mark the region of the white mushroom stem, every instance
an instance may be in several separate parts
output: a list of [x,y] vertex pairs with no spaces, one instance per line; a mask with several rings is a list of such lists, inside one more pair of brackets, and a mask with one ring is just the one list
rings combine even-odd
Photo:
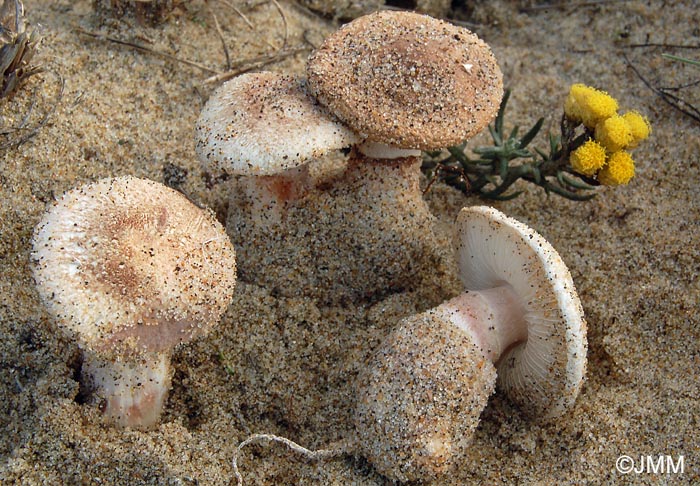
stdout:
[[422,151],[415,149],[407,149],[401,148],[375,141],[365,141],[357,146],[358,151],[369,158],[380,159],[391,159],[413,157],[420,157]]
[[241,176],[239,180],[239,187],[251,209],[251,213],[257,215],[260,224],[279,223],[283,218],[287,204],[302,198],[314,184],[309,173],[308,164],[303,165],[289,169],[274,175],[252,176]]
[[421,150],[405,149],[378,142],[366,141],[354,146],[349,158],[346,173],[346,178],[356,177],[362,180],[371,193],[377,193],[376,197],[401,188],[398,194],[397,205],[399,211],[410,213],[410,209],[404,203],[410,199],[412,207],[418,205],[420,216],[414,216],[419,219],[427,217],[430,213],[424,200],[420,186]]
[[420,187],[420,173],[421,159],[415,156],[392,158],[369,158],[355,149],[351,154],[343,177],[348,184],[357,186],[357,191],[361,191],[364,198],[375,202],[372,209],[380,219],[388,219],[381,215],[381,211],[389,211],[398,214],[406,214],[417,225],[427,224],[429,227],[432,223],[432,216],[422,195]]
[[383,475],[398,481],[431,481],[469,463],[469,441],[477,426],[480,415],[496,385],[526,414],[540,419],[559,416],[569,409],[580,391],[586,360],[585,320],[568,270],[552,246],[534,230],[490,207],[462,208],[457,218],[457,259],[464,288],[470,289],[435,308],[403,319],[376,350],[373,358],[359,376],[355,421],[363,454]]
[[120,426],[144,429],[150,428],[157,424],[171,385],[172,370],[170,364],[170,353],[151,353],[129,359],[109,359],[90,352],[85,352],[82,372],[85,380],[94,390],[96,396],[104,401],[104,414]]
[[528,328],[525,318],[526,311],[519,297],[509,284],[505,283],[500,286],[478,291],[467,291],[437,307],[435,311],[443,314],[451,322],[470,336],[485,358],[495,364],[505,352],[519,343],[526,341],[528,336]]

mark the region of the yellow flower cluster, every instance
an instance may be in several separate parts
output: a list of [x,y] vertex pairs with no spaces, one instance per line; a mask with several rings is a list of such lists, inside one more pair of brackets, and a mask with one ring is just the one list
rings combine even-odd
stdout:
[[571,86],[569,95],[565,103],[565,113],[567,117],[574,121],[581,122],[587,127],[592,129],[599,120],[609,117],[616,113],[618,106],[617,101],[605,92],[596,89],[582,84],[575,84]]
[[647,138],[651,132],[651,127],[647,119],[639,113],[635,111],[630,111],[621,116],[628,125],[633,140],[628,144],[628,148],[633,148],[637,146],[639,142]]
[[627,184],[634,175],[634,163],[630,153],[624,150],[634,148],[651,133],[651,127],[647,119],[636,111],[631,111],[621,115],[617,114],[618,104],[616,100],[606,93],[582,84],[574,84],[571,88],[564,107],[565,116],[572,121],[583,124],[593,137],[572,152],[569,161],[574,171],[586,176],[596,176],[600,183],[606,185],[618,185]]
[[590,139],[580,147],[571,153],[569,161],[573,169],[578,173],[588,176],[593,176],[605,165],[606,159],[606,153],[604,147],[597,142]]
[[632,142],[632,135],[630,127],[623,117],[619,115],[614,115],[598,122],[595,127],[595,139],[607,150],[614,152],[624,149]]
[[627,184],[634,175],[635,172],[634,163],[630,154],[625,151],[619,151],[611,154],[608,158],[607,162],[603,168],[599,171],[597,176],[598,180],[601,184],[611,186]]

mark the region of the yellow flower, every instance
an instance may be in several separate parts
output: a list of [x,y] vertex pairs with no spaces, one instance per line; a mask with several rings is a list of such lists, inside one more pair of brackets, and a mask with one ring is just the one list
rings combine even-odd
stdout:
[[591,176],[604,166],[606,158],[606,153],[604,147],[597,142],[590,139],[571,153],[569,161],[574,171],[584,175]]
[[578,100],[582,99],[593,91],[593,89],[583,84],[578,83],[571,86],[570,91],[565,101],[564,110],[565,116],[573,121],[580,122],[582,121],[581,110]]
[[614,115],[598,122],[595,127],[595,139],[610,152],[616,152],[628,146],[633,141],[633,137],[630,126],[624,117],[618,115]]
[[647,138],[651,132],[651,127],[648,119],[636,111],[631,111],[626,113],[622,116],[629,126],[632,139],[628,146],[632,148],[636,147],[639,142]]
[[572,85],[564,107],[565,115],[569,118],[575,121],[581,121],[587,127],[592,129],[598,121],[616,114],[618,107],[617,101],[605,92],[596,89],[582,84]]
[[630,154],[624,151],[619,151],[611,154],[608,159],[607,163],[600,171],[597,176],[598,180],[601,184],[612,186],[627,184],[635,174],[634,162]]

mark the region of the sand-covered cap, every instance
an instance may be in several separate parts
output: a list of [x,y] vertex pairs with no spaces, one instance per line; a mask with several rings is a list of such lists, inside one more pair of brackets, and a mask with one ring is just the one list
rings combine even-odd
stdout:
[[581,388],[585,371],[587,350],[586,327],[582,307],[576,292],[569,270],[555,249],[536,231],[490,207],[463,208],[457,219],[458,242],[458,260],[462,282],[466,290],[484,290],[508,284],[518,296],[525,311],[524,316],[527,326],[527,339],[504,352],[497,364],[499,388],[531,416],[555,417],[564,413],[573,403]]
[[205,333],[217,322],[231,300],[236,279],[234,250],[222,226],[209,211],[198,208],[179,193],[159,183],[127,176],[101,180],[67,192],[46,213],[34,233],[32,258],[35,280],[42,299],[61,324],[76,332],[83,346],[103,353],[133,351],[160,352]]
[[333,114],[370,140],[400,147],[433,150],[461,143],[483,129],[497,113],[503,93],[501,72],[488,45],[468,30],[428,16],[410,12],[380,11],[354,20],[326,38],[322,45],[311,55],[307,65],[307,74],[310,92]]
[[304,81],[294,77],[271,72],[243,74],[225,83],[214,92],[205,105],[196,124],[196,151],[200,160],[207,168],[239,175],[272,175],[298,166],[327,152],[349,146],[360,140],[349,128],[334,119],[307,93]]

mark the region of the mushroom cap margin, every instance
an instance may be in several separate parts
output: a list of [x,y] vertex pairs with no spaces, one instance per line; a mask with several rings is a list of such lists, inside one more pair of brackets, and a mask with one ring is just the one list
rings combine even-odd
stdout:
[[491,207],[479,206],[462,209],[457,218],[457,231],[460,236],[457,253],[461,279],[466,290],[482,290],[508,283],[519,296],[526,311],[525,319],[528,325],[528,339],[505,352],[498,362],[498,386],[529,415],[535,417],[552,418],[562,415],[572,406],[581,388],[586,368],[587,341],[586,336],[587,327],[583,314],[583,310],[568,269],[557,251],[535,230]]
[[214,92],[204,106],[196,124],[196,150],[199,160],[205,167],[237,175],[273,175],[299,166],[330,151],[349,146],[359,141],[359,137],[347,127],[332,118],[306,91],[305,80],[273,72],[243,74],[225,83]]

